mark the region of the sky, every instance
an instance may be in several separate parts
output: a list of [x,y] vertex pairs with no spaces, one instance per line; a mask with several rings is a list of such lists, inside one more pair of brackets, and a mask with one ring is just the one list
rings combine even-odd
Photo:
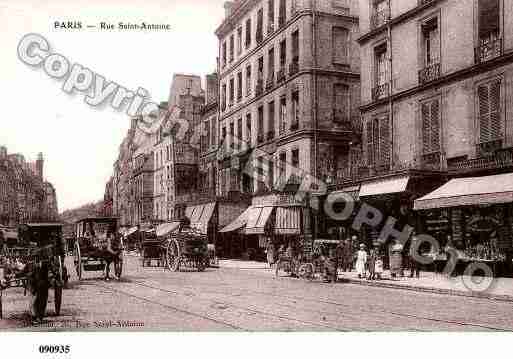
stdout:
[[[216,70],[217,42],[214,31],[224,18],[223,0],[75,0],[71,2],[67,0],[0,0],[0,94],[3,106],[0,121],[0,145],[6,146],[9,153],[22,153],[27,160],[35,160],[38,152],[43,152],[45,159],[45,178],[55,186],[60,211],[103,199],[105,184],[112,174],[119,147],[129,127],[128,116],[122,111],[117,111],[108,105],[97,109],[85,103],[83,93],[67,94],[62,89],[64,81],[50,78],[43,69],[30,67],[17,58],[17,47],[23,36],[29,33],[39,34],[47,39],[53,52],[63,55],[72,63],[77,63],[135,92],[140,86],[148,90],[152,101],[159,103],[168,99],[173,73],[189,73],[203,76]],[[97,25],[102,21],[116,24],[120,22],[170,24],[172,30],[140,32],[136,30],[110,31],[97,29],[65,30],[53,28],[56,21],[79,21],[83,24]]]

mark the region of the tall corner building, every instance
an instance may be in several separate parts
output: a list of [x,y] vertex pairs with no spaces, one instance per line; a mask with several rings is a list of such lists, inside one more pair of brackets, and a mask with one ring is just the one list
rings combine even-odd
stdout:
[[[234,251],[256,256],[260,255],[267,241],[284,242],[299,237],[307,242],[312,238],[312,216],[306,198],[299,200],[294,194],[303,178],[310,176],[328,183],[351,178],[351,163],[358,157],[353,148],[358,142],[360,127],[359,105],[360,91],[360,65],[359,50],[356,40],[359,36],[358,5],[356,1],[274,0],[248,1],[232,1],[225,4],[226,17],[216,31],[219,42],[219,142],[223,150],[219,157],[217,191],[221,197],[242,195],[249,198],[250,206],[238,219],[220,231],[227,241],[238,247]],[[265,166],[265,175],[260,171]]]

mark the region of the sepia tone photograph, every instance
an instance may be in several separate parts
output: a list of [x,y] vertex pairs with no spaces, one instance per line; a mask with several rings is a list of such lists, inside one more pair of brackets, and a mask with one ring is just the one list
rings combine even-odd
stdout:
[[[75,0],[0,0],[1,94],[4,104],[0,124],[0,333],[57,332],[510,332],[513,328],[513,0]],[[70,348],[42,345],[39,354],[69,354]]]

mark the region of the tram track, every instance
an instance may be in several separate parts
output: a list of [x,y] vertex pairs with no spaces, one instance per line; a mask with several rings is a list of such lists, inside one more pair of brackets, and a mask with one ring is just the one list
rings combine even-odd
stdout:
[[[444,319],[428,316],[424,316],[380,309],[376,310],[370,310],[362,308],[357,308],[358,313],[379,314],[392,315],[396,317],[420,320],[424,320],[429,322],[447,324],[461,327],[483,329],[497,331],[505,331],[506,329],[493,326],[475,323]],[[247,294],[255,294],[277,298],[300,301],[305,301],[325,304],[348,309],[355,310],[354,306],[323,298],[311,298],[279,294],[272,292],[257,291],[245,288],[244,289],[238,288],[239,292],[243,291]],[[183,293],[149,285],[146,283],[138,281],[133,283],[147,288],[179,295]],[[328,314],[342,316],[353,319],[358,319],[358,315],[348,315],[347,313],[333,312],[319,312],[319,314]],[[233,294],[224,291],[206,290],[202,288],[202,292],[221,295],[234,296]],[[274,303],[277,305],[291,308],[295,307],[281,303]],[[195,287],[185,286],[182,289],[194,291]],[[413,330],[420,331],[418,328],[404,328],[404,330]],[[353,328],[345,328],[342,330],[362,330]],[[213,286],[208,284],[202,284],[202,286]],[[219,287],[219,283],[214,286]],[[313,310],[303,309],[307,311]]]

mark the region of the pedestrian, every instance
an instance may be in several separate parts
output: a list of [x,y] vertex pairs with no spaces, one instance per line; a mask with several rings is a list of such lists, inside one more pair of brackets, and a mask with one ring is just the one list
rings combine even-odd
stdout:
[[351,239],[348,237],[345,242],[344,251],[344,271],[349,272],[351,272],[353,268],[353,247]]
[[367,261],[367,253],[365,249],[365,244],[360,244],[360,248],[357,253],[356,267],[357,275],[358,273],[358,278],[365,278]]
[[382,279],[383,269],[383,256],[380,248],[378,248],[377,253],[375,264],[375,271],[376,277],[379,281],[380,280]]
[[375,278],[375,265],[377,257],[376,249],[374,248],[373,247],[370,251],[368,258],[368,273],[369,271],[368,279],[370,280],[374,280]]
[[271,239],[270,241],[269,239],[267,246],[266,253],[268,263],[271,268],[272,268],[275,262],[275,246]]
[[335,257],[337,272],[339,268],[344,268],[344,258],[345,242],[341,240],[340,240],[337,245],[335,249]]
[[410,245],[408,258],[410,273],[410,278],[413,278],[415,273],[415,277],[418,278],[420,277],[420,271],[419,264],[416,257],[417,257],[418,253],[418,248],[416,235],[414,234],[410,242]]

